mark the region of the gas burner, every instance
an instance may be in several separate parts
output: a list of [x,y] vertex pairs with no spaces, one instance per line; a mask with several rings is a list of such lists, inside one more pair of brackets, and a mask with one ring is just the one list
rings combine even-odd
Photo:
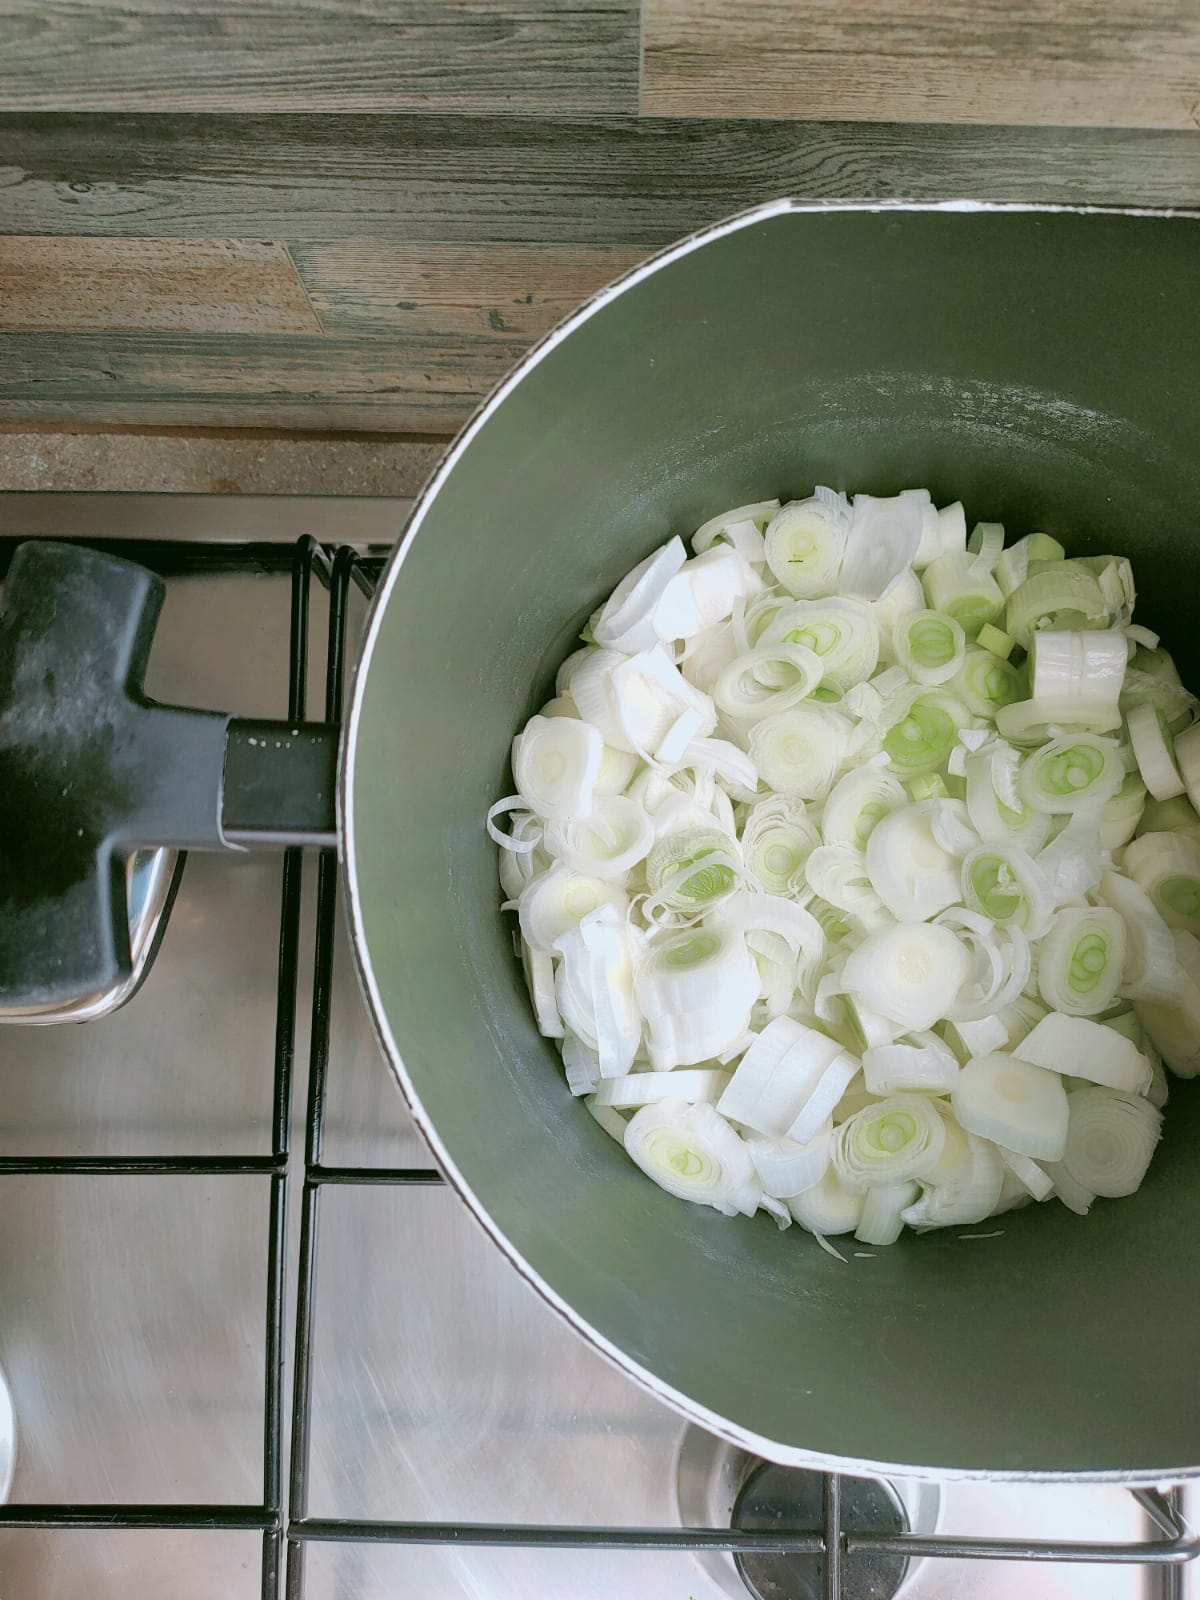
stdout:
[[[748,1531],[776,1531],[784,1528],[821,1530],[825,1477],[818,1472],[762,1462],[753,1468],[741,1487],[733,1509],[732,1527]],[[746,1552],[734,1555],[735,1565],[748,1592],[758,1600],[820,1600],[824,1592],[825,1557],[821,1555]],[[910,1531],[906,1510],[896,1490],[882,1480],[842,1478],[841,1523],[846,1532],[906,1533]],[[909,1559],[886,1553],[853,1553],[844,1558],[841,1591],[842,1600],[893,1600],[908,1576]]]

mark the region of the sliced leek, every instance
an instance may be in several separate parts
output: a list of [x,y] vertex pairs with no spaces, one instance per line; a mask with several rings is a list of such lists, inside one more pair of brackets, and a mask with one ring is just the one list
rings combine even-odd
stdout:
[[512,742],[514,790],[486,813],[537,1028],[559,1047],[568,1090],[664,1189],[730,1214],[765,1211],[781,1229],[795,1220],[842,1261],[827,1236],[855,1232],[860,1243],[885,1247],[903,1231],[978,1224],[1017,1205],[1053,1199],[1085,1215],[1097,1197],[1132,1193],[1151,1160],[1168,1091],[1162,1063],[1183,1077],[1200,1072],[1200,711],[1154,631],[1133,620],[1133,570],[1123,556],[1069,558],[1049,533],[1026,534],[1005,549],[1000,523],[968,523],[960,503],[937,510],[924,489],[882,498],[819,487],[805,500],[740,505],[704,523],[687,549],[674,536],[645,558],[595,611],[544,705]]

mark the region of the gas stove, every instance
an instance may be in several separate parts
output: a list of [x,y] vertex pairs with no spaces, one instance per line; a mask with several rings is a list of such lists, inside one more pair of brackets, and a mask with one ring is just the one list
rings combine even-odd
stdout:
[[[372,1037],[343,930],[334,853],[291,850],[275,855],[190,857],[175,886],[174,862],[154,863],[162,902],[145,934],[141,989],[124,1005],[85,1023],[0,1027],[0,1357],[16,1420],[17,1453],[8,1504],[0,1508],[0,1594],[7,1600],[288,1597],[297,1600],[537,1600],[620,1596],[646,1600],[887,1600],[1180,1597],[1200,1590],[1185,1559],[1198,1551],[1181,1490],[833,1480],[766,1467],[687,1424],[607,1365],[550,1311],[491,1244],[435,1170]],[[169,587],[146,686],[153,698],[259,717],[337,714],[374,575],[409,511],[406,501],[150,496],[0,495],[0,536],[96,539],[165,573]],[[5,1391],[0,1385],[0,1496],[5,1488]]]

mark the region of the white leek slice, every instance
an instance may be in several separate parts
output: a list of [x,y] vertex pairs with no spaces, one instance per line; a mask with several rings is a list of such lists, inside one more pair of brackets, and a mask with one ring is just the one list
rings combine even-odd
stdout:
[[595,800],[585,819],[549,825],[546,835],[547,848],[575,871],[610,880],[620,880],[647,855],[654,843],[656,828],[645,810],[632,799],[618,795]]
[[658,637],[654,625],[655,610],[674,575],[683,567],[687,559],[685,547],[679,537],[674,537],[629,572],[616,587],[592,624],[592,633],[597,645],[632,654],[652,648]]
[[1015,1001],[1031,978],[1032,958],[1029,943],[1023,931],[1017,927],[994,924],[981,914],[962,907],[952,907],[939,914],[935,924],[953,931],[969,952],[970,972],[946,1010],[946,1016],[954,1022],[980,1021]]
[[962,553],[966,550],[967,534],[965,513],[961,502],[956,502],[938,510],[930,503],[923,507],[921,540],[912,565],[921,571],[938,557],[947,554]]
[[861,1069],[859,1060],[847,1052],[841,1052],[815,1080],[811,1080],[805,1101],[787,1129],[787,1137],[794,1142],[805,1144],[815,1137],[822,1126],[829,1122],[846,1089]]
[[673,1099],[692,1104],[702,1103],[716,1104],[730,1081],[730,1074],[719,1069],[695,1067],[668,1072],[647,1071],[602,1080],[596,1090],[597,1104],[610,1106],[616,1109],[628,1109]]
[[609,1107],[598,1106],[593,1095],[585,1099],[584,1103],[592,1117],[607,1134],[623,1147],[627,1120],[621,1113]]
[[831,1166],[816,1184],[787,1201],[789,1211],[796,1222],[820,1238],[852,1233],[860,1223],[865,1203],[865,1192],[849,1190]]
[[838,585],[839,592],[869,601],[879,600],[911,566],[921,542],[924,508],[931,503],[927,490],[907,490],[894,497],[880,498],[860,493],[854,497],[851,522],[845,545]]
[[1200,819],[1190,801],[1183,796],[1166,802],[1146,801],[1135,831],[1138,836],[1147,833],[1170,832],[1200,841]]
[[860,1243],[884,1247],[896,1242],[904,1228],[904,1217],[919,1193],[918,1185],[911,1180],[903,1183],[873,1186],[866,1191],[862,1215],[854,1235]]
[[785,1136],[817,1087],[827,1068],[844,1052],[838,1042],[783,1015],[770,1022],[741,1059],[717,1106],[723,1115],[772,1139]]
[[[1042,630],[1031,639],[1032,699],[1041,702],[1078,703],[1081,720],[1087,721],[1088,713],[1100,710],[1110,711],[1119,717],[1118,703],[1127,664],[1128,653],[1124,634],[1116,630]],[[1078,719],[1067,716],[1058,719],[1067,724]]]
[[1014,845],[1033,855],[1045,844],[1052,826],[1049,816],[1032,810],[1023,803],[1017,791],[1020,758],[1015,750],[1003,740],[995,740],[966,757],[966,803],[972,826],[985,842]]
[[768,1195],[764,1191],[760,1196],[758,1209],[771,1216],[780,1232],[791,1226],[793,1220],[785,1202]]
[[850,507],[844,496],[814,497],[807,500],[792,502],[782,507],[767,526],[764,536],[767,563],[778,582],[794,596],[824,597],[836,591],[851,518]]
[[712,547],[718,540],[724,540],[733,546],[751,564],[763,564],[766,560],[762,531],[779,509],[780,502],[776,499],[737,507],[708,520],[694,534],[691,541],[693,550],[697,555]]
[[1067,1207],[1078,1215],[1087,1215],[1095,1198],[1095,1193],[1079,1183],[1071,1175],[1062,1162],[1046,1162],[1042,1164],[1046,1175],[1052,1182],[1055,1196]]
[[848,958],[842,975],[847,990],[869,1008],[911,1030],[926,1030],[945,1015],[970,973],[970,959],[961,941],[947,928],[931,924],[903,923],[870,934]]
[[1116,1198],[1133,1194],[1141,1184],[1161,1134],[1161,1114],[1141,1096],[1098,1087],[1079,1090],[1070,1096],[1069,1129],[1062,1164],[1069,1176],[1084,1189],[1098,1196]]
[[1008,1048],[1010,1042],[1008,1029],[999,1014],[971,1021],[946,1022],[943,1027],[945,1042],[959,1064],[977,1055],[983,1055]]
[[670,1100],[641,1108],[626,1126],[624,1141],[627,1153],[643,1172],[675,1197],[712,1206],[728,1215],[752,1215],[759,1205],[761,1186],[748,1148],[726,1121],[708,1104],[689,1105],[681,1100]]
[[830,1166],[830,1138],[831,1126],[827,1124],[805,1145],[788,1139],[777,1140],[753,1138],[746,1141],[765,1193],[770,1197],[785,1200],[800,1195],[822,1179]]
[[727,740],[709,737],[694,740],[688,747],[680,765],[690,767],[698,773],[705,773],[719,780],[736,800],[754,800],[759,782],[759,774],[753,759],[745,752]]
[[1134,754],[1145,787],[1156,800],[1164,801],[1183,794],[1185,785],[1177,764],[1169,727],[1161,711],[1153,704],[1143,703],[1130,708],[1125,719]]
[[939,557],[925,568],[922,579],[930,608],[953,617],[969,638],[975,638],[984,624],[994,622],[1004,608],[1004,597],[995,580],[987,570],[978,567],[972,556],[965,552],[952,552]]
[[1062,561],[1065,557],[1065,549],[1058,541],[1043,532],[1022,537],[1002,552],[995,565],[994,574],[1006,599],[1024,582],[1029,573],[1030,562]]
[[960,893],[960,868],[958,859],[942,848],[932,832],[932,801],[926,801],[894,811],[880,820],[867,840],[866,861],[871,884],[889,912],[901,922],[921,922],[958,901]]
[[892,646],[896,659],[916,682],[925,685],[937,685],[947,682],[959,672],[965,659],[966,639],[962,627],[952,618],[931,610],[918,610],[900,619],[892,631]]
[[1107,906],[1091,908],[1066,908],[1058,911],[1039,951],[1038,986],[1043,999],[1051,1009],[1082,1017],[1099,1015],[1112,1005],[1121,986],[1126,940],[1124,920],[1117,911]]
[[1031,938],[1041,937],[1049,927],[1054,903],[1045,874],[1027,852],[1012,844],[989,842],[971,851],[963,861],[961,875],[963,900],[969,908],[980,912],[997,924],[1021,928]]
[[1136,1000],[1134,1010],[1147,1035],[1166,1063],[1179,1077],[1189,1078],[1200,1075],[1200,940],[1184,930],[1174,930],[1173,937],[1179,980],[1173,1003]]
[[871,677],[878,659],[879,626],[870,606],[852,598],[834,597],[821,600],[795,600],[784,605],[773,615],[758,641],[764,644],[784,642],[802,645],[821,657],[823,670],[822,689],[845,690]]
[[[619,731],[605,740],[617,748],[632,751],[645,759],[679,760],[691,739],[707,737],[715,729],[716,713],[711,700],[685,680],[662,644],[624,659],[611,672],[611,693]],[[679,731],[687,723],[687,736]],[[582,702],[577,700],[583,713],[587,714]]]
[[651,897],[643,907],[648,920],[654,920],[658,910],[695,916],[701,915],[734,893],[739,886],[741,871],[740,855],[736,843],[720,830],[713,828],[695,828],[667,834],[652,847],[646,861],[646,878]]
[[973,715],[995,719],[1006,708],[1021,700],[1026,692],[1026,678],[1024,672],[1007,660],[1001,659],[987,648],[967,649],[953,681],[953,690]]
[[1051,626],[1067,628],[1108,621],[1109,611],[1096,576],[1074,560],[1054,563],[1022,582],[1008,597],[1005,630],[1027,649],[1034,631]]
[[1121,725],[1121,714],[1116,705],[1106,701],[1046,697],[1039,699],[1031,699],[1002,707],[996,714],[997,729],[1005,737],[1024,744],[1034,744],[1042,741],[1062,727],[1073,727],[1085,732],[1100,734],[1114,730]]
[[1126,948],[1121,993],[1129,998],[1172,1003],[1178,989],[1179,975],[1171,930],[1139,884],[1115,872],[1107,872],[1100,878],[1099,898],[1122,915],[1126,931]]
[[905,778],[944,767],[957,742],[959,731],[970,724],[970,714],[961,701],[943,689],[917,689],[910,695],[901,697],[885,713],[882,731],[882,749],[890,759],[891,769],[898,777]]
[[1007,1054],[997,1053],[971,1059],[963,1066],[951,1096],[954,1114],[963,1129],[1034,1159],[1060,1161],[1066,1145],[1068,1122],[1068,1098],[1058,1075]]
[[623,914],[627,904],[626,895],[619,886],[594,874],[580,872],[560,861],[531,881],[522,892],[518,905],[518,917],[523,938],[534,950],[551,951],[563,933],[602,906],[610,905]]
[[533,716],[512,743],[512,766],[517,789],[527,807],[545,819],[559,821],[586,818],[592,808],[594,788],[603,760],[604,742],[598,730],[586,722],[573,719]]
[[780,643],[759,645],[743,656],[737,657],[718,677],[711,692],[717,707],[727,715],[743,722],[756,721],[767,715],[785,710],[807,698],[820,682],[823,674],[823,662],[817,654],[803,645]]
[[903,1222],[919,1230],[980,1222],[994,1213],[1004,1183],[1004,1164],[996,1145],[964,1131],[949,1113],[949,1108],[939,1101],[945,1123],[946,1140],[937,1164],[922,1178],[923,1194],[903,1211]]
[[1131,842],[1124,851],[1123,870],[1143,888],[1168,926],[1200,935],[1200,842],[1172,833],[1146,833]]
[[851,770],[838,780],[826,798],[821,820],[821,832],[826,845],[847,845],[861,851],[878,823],[886,816],[907,804],[908,796],[900,781],[882,768],[867,766]]
[[1026,757],[1019,774],[1018,785],[1021,798],[1030,809],[1046,814],[1070,814],[1087,807],[1097,809],[1117,792],[1125,777],[1119,748],[1114,741],[1086,733],[1075,733],[1060,737]]
[[1046,881],[1052,902],[1056,907],[1080,903],[1094,891],[1102,878],[1106,863],[1100,844],[1096,819],[1086,811],[1071,815],[1066,825],[1037,855],[1036,862]]
[[1193,716],[1196,700],[1182,684],[1173,660],[1167,651],[1160,649],[1137,648],[1127,667],[1120,707],[1125,712],[1132,706],[1144,702],[1154,703],[1162,712],[1173,731],[1180,732]]
[[545,950],[533,948],[528,942],[522,940],[522,958],[527,985],[533,1005],[538,1031],[546,1037],[563,1039],[565,1030],[556,1000],[554,964],[552,956]]
[[1007,633],[991,624],[985,624],[977,637],[977,644],[984,650],[1001,660],[1007,661],[1015,647],[1015,641]]
[[832,1141],[832,1166],[847,1188],[863,1190],[879,1184],[893,1185],[921,1178],[936,1166],[945,1144],[945,1123],[929,1098],[919,1095],[895,1095],[864,1108],[835,1129]]
[[762,591],[763,583],[751,565],[734,549],[722,544],[688,561],[670,578],[653,610],[652,627],[657,638],[667,642],[690,639],[728,619],[737,600],[744,600]]
[[637,976],[637,999],[646,1022],[651,1064],[661,1070],[680,1065],[693,1065],[715,1058],[747,1030],[751,1012],[759,992],[759,973],[743,936],[734,929],[703,926],[654,940],[640,965]]
[[693,687],[710,696],[720,675],[739,655],[739,645],[731,622],[716,628],[706,630],[687,641],[677,664],[683,676]]
[[753,725],[749,735],[750,754],[763,781],[776,791],[809,799],[819,799],[827,795],[849,748],[851,725],[837,713],[823,706],[806,703],[764,718]]
[[562,933],[554,946],[560,958],[555,981],[555,995],[563,1022],[599,1059],[600,1075],[613,1078],[629,1072],[641,1044],[642,1019],[635,993],[632,937],[622,915],[605,905]]
[[994,568],[1004,548],[1005,529],[1002,523],[981,521],[975,525],[967,544],[967,549],[975,564],[989,573],[994,573]]
[[1005,1166],[1033,1199],[1043,1202],[1054,1194],[1054,1183],[1043,1167],[1030,1158],[1004,1147],[996,1146]]
[[1112,1029],[1086,1018],[1059,1012],[1049,1012],[1013,1050],[1015,1055],[1045,1069],[1085,1079],[1090,1083],[1143,1095],[1153,1081],[1150,1063],[1131,1040]]
[[794,894],[797,879],[809,854],[819,845],[821,837],[815,825],[805,816],[804,802],[795,797],[774,796],[755,805],[749,812],[742,828],[741,843],[746,868],[769,893],[781,896]]
[[560,694],[569,692],[578,709],[581,718],[599,731],[605,744],[629,753],[638,754],[623,731],[613,690],[613,674],[631,658],[619,651],[592,647],[575,653],[560,670],[556,686]]
[[872,919],[882,904],[870,881],[864,852],[845,845],[823,845],[813,850],[804,862],[803,875],[810,889],[825,902],[839,909]]
[[1147,792],[1137,771],[1127,773],[1120,789],[1106,802],[1101,812],[1098,825],[1098,839],[1101,850],[1112,852],[1126,844],[1143,823],[1147,801]]
[[866,1091],[879,1097],[904,1092],[950,1093],[958,1077],[959,1066],[948,1046],[933,1033],[921,1032],[904,1038],[896,1043],[866,1049],[862,1057],[862,1068]]
[[921,583],[915,572],[911,571],[902,574],[888,593],[879,600],[870,603],[870,609],[879,630],[879,660],[883,663],[894,662],[893,636],[896,626],[911,612],[925,609],[925,597]]

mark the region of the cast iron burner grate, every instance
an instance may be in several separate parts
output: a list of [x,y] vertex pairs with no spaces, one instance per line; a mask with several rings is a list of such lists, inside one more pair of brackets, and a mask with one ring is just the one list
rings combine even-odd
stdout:
[[[312,1542],[468,1545],[533,1549],[731,1551],[745,1573],[760,1574],[762,1557],[821,1557],[820,1600],[851,1600],[858,1558],[867,1557],[876,1571],[884,1561],[932,1557],[1145,1564],[1164,1569],[1163,1600],[1172,1600],[1181,1565],[1200,1555],[1200,1536],[1188,1534],[1177,1491],[1131,1490],[1160,1532],[1160,1538],[1119,1544],[1071,1541],[979,1539],[915,1534],[877,1525],[864,1529],[852,1513],[859,1492],[848,1478],[813,1474],[822,1489],[818,1526],[807,1521],[808,1505],[796,1509],[800,1527],[670,1528],[368,1521],[307,1516],[316,1271],[323,1190],[330,1184],[411,1186],[443,1183],[438,1170],[325,1166],[322,1161],[329,1051],[338,862],[334,848],[319,851],[305,1146],[302,1173],[291,1149],[289,1135],[300,960],[302,847],[292,846],[283,852],[271,1152],[261,1156],[127,1157],[49,1156],[0,1158],[0,1178],[9,1174],[165,1175],[256,1176],[263,1180],[269,1219],[265,1311],[265,1377],[262,1431],[264,1492],[261,1504],[11,1504],[0,1506],[0,1529],[162,1529],[262,1531],[262,1600],[304,1600],[306,1548]],[[326,547],[306,535],[293,548],[288,718],[304,720],[310,639],[309,600],[314,578],[330,591],[324,718],[340,720],[345,682],[348,600],[352,584],[371,595],[381,566],[348,546]],[[240,566],[259,572],[277,562],[277,547],[155,546],[138,542],[134,558],[173,571]],[[298,1298],[294,1331],[285,1327],[285,1224],[288,1184],[302,1181]],[[293,1333],[294,1387],[291,1437],[284,1438],[282,1394],[285,1341]],[[14,541],[0,541],[0,562],[6,570]],[[286,1499],[282,1488],[285,1446],[290,1454]],[[123,541],[108,541],[100,547],[127,554]]]

